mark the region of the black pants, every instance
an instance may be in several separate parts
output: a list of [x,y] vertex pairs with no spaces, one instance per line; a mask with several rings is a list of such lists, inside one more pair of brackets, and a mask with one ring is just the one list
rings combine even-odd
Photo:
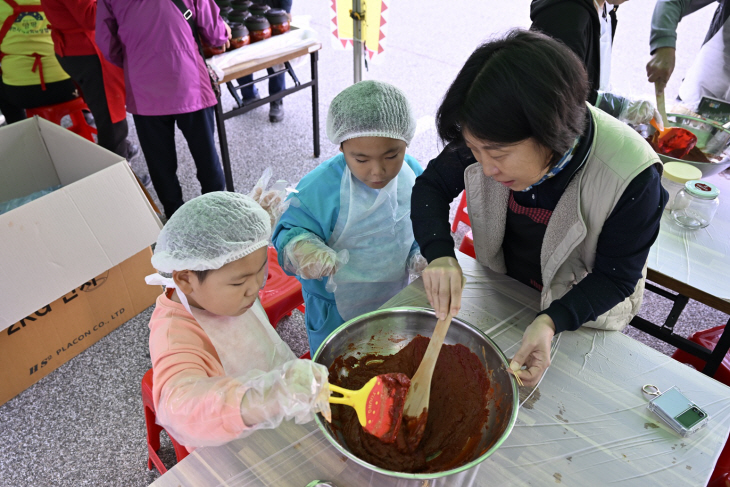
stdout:
[[79,93],[74,83],[71,79],[61,81],[46,84],[46,90],[42,89],[40,84],[36,85],[17,86],[0,83],[0,110],[5,117],[8,124],[14,123],[26,119],[25,109],[42,107],[70,101],[78,97]]
[[87,55],[83,56],[56,56],[62,67],[80,87],[85,100],[94,118],[98,132],[98,144],[128,160],[130,144],[127,140],[128,126],[126,119],[120,121],[116,123],[112,123],[106,96],[102,73],[101,64],[97,55]]
[[174,115],[151,116],[133,115],[141,147],[146,159],[152,182],[168,219],[183,204],[182,191],[176,173],[178,164],[175,141],[175,124],[182,131],[194,160],[197,170],[197,178],[201,185],[202,193],[225,190],[225,182],[222,168],[214,142],[214,118],[215,106],[194,112]]

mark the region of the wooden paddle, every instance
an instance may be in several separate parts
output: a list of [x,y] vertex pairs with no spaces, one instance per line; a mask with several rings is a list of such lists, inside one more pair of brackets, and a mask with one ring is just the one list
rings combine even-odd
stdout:
[[403,415],[405,423],[406,443],[413,452],[421,440],[425,429],[427,417],[433,371],[446,335],[453,317],[450,312],[445,319],[438,321],[423,358],[416,372],[411,380],[411,384],[406,397]]

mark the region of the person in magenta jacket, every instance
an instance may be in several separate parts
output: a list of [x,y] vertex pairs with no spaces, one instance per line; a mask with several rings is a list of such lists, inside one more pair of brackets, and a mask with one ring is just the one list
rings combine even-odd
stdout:
[[[96,40],[99,49],[110,62],[123,68],[125,75],[127,111],[133,114],[140,142],[149,170],[152,182],[168,218],[183,204],[182,191],[176,174],[177,160],[174,136],[175,123],[185,136],[197,168],[197,177],[201,185],[202,193],[223,190],[225,185],[221,164],[214,144],[214,107],[217,102],[207,70],[188,22],[172,0],[99,0],[97,5]],[[231,32],[219,15],[219,9],[213,0],[182,0],[186,7],[191,10],[200,38],[212,46],[227,45]]]

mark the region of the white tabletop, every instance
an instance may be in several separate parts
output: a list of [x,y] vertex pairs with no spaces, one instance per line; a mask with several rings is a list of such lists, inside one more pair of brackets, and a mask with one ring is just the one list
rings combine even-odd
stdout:
[[714,218],[707,228],[696,230],[685,229],[673,222],[670,211],[665,211],[661,221],[660,232],[656,242],[651,248],[648,261],[649,268],[719,298],[730,301],[730,175],[719,174],[706,179],[720,189],[720,206]]
[[[670,485],[705,486],[730,430],[730,388],[618,332],[583,329],[576,332],[563,332],[555,342],[552,365],[535,391],[521,390],[521,406],[516,425],[508,439],[494,454],[474,469],[429,483],[396,479],[372,473],[344,456],[332,447],[314,423],[303,425],[287,423],[275,430],[261,431],[223,446],[198,449],[152,484],[156,486],[252,486],[303,487],[315,479],[328,480],[339,486],[427,486],[548,485],[576,486],[618,484],[622,486]],[[468,256],[457,255],[468,280],[459,317],[486,332],[510,358],[518,348],[524,328],[531,322],[538,307],[539,293],[509,278],[484,269]],[[664,390],[676,385],[711,416],[708,426],[689,438],[680,438],[647,409],[647,400],[640,388],[649,382]],[[420,279],[402,291],[384,306],[428,306]]]

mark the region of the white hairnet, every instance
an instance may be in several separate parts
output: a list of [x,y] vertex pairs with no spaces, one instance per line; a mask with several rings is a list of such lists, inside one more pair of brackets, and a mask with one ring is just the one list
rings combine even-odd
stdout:
[[333,100],[329,108],[326,127],[327,135],[331,142],[338,145],[347,140],[359,137],[384,137],[402,140],[409,144],[415,133],[416,127],[416,122],[409,103],[404,93],[393,85],[377,81],[369,80],[357,83],[340,92]]
[[267,246],[271,235],[271,222],[268,213],[249,196],[231,192],[211,192],[192,199],[180,207],[168,221],[160,233],[151,262],[158,271],[169,273],[184,270],[214,270],[243,257],[263,247]]

